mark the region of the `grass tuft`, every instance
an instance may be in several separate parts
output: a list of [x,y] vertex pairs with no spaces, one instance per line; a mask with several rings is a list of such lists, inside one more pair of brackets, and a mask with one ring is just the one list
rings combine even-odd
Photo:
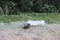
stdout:
[[7,22],[8,24],[8,22],[21,21],[34,20],[44,20],[48,22],[49,23],[55,23],[60,22],[60,13],[48,13],[50,14],[44,13],[22,13],[19,15],[0,15],[0,22]]

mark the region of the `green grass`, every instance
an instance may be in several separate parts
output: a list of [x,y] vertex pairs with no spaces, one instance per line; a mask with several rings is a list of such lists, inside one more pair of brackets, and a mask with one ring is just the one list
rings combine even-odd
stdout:
[[44,20],[48,22],[49,23],[55,23],[60,22],[60,13],[48,13],[50,14],[44,13],[34,13],[36,14],[32,13],[30,13],[24,14],[26,13],[22,13],[19,15],[0,15],[0,22],[9,22],[20,21],[33,20]]

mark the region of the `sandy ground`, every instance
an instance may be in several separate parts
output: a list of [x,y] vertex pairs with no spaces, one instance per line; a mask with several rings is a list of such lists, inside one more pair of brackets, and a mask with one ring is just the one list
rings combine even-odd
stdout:
[[32,27],[28,29],[16,28],[0,28],[0,40],[60,40],[60,24],[49,24],[46,26],[44,26]]

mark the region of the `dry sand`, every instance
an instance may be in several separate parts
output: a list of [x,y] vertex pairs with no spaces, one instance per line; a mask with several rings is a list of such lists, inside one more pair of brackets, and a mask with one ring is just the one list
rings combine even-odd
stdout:
[[48,24],[48,25],[43,27],[43,26],[36,27],[32,27],[28,29],[16,28],[0,28],[0,40],[60,40],[60,24]]

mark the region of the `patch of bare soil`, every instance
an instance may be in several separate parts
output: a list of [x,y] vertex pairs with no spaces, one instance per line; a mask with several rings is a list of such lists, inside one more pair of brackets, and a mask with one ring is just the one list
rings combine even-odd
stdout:
[[8,28],[10,29],[6,28],[1,28],[0,31],[0,40],[60,40],[60,24],[50,24],[46,27],[41,26],[39,27],[32,27],[28,29],[16,28]]

